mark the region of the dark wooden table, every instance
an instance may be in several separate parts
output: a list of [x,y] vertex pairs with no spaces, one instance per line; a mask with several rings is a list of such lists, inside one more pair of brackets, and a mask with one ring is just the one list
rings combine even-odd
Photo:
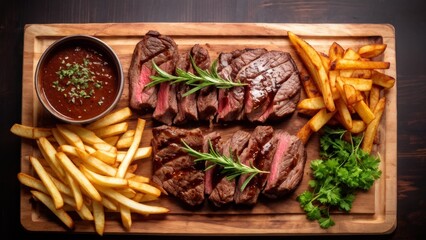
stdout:
[[[14,239],[36,239],[51,236],[59,239],[92,239],[98,237],[94,234],[52,234],[27,232],[20,226],[19,211],[19,183],[15,176],[20,170],[20,139],[11,135],[9,131],[12,124],[21,121],[21,101],[23,42],[24,25],[32,23],[139,22],[258,22],[281,23],[390,23],[396,28],[396,52],[398,91],[397,99],[398,117],[398,156],[397,228],[392,234],[383,236],[361,236],[368,239],[420,239],[426,237],[426,189],[423,185],[426,181],[426,70],[424,57],[426,52],[426,23],[425,4],[422,0],[408,1],[335,0],[326,1],[268,0],[260,1],[250,0],[246,1],[228,0],[172,1],[160,0],[138,1],[134,0],[52,1],[45,0],[33,1],[14,0],[0,3],[0,124],[1,130],[0,145],[1,186],[0,190],[1,222],[1,233]],[[166,239],[187,239],[187,237],[137,236],[125,236],[126,239],[157,238]],[[105,239],[123,239],[122,236],[106,235]],[[331,238],[350,238],[354,236],[331,236]],[[233,239],[243,239],[255,237],[236,237]]]

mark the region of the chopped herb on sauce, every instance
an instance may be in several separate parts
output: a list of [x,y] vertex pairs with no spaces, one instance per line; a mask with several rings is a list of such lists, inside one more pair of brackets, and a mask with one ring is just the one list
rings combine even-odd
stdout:
[[[82,64],[74,62],[72,63],[66,63],[65,60],[62,60],[61,65],[56,73],[60,79],[53,82],[52,87],[56,89],[57,91],[62,92],[66,90],[66,86],[72,85],[73,86],[65,96],[69,97],[68,101],[72,103],[78,103],[82,104],[82,99],[91,98],[95,93],[95,89],[99,89],[103,87],[103,82],[94,79],[95,72],[91,71],[89,67],[91,63],[87,58],[84,58]],[[101,105],[104,101],[99,101],[98,104]]]

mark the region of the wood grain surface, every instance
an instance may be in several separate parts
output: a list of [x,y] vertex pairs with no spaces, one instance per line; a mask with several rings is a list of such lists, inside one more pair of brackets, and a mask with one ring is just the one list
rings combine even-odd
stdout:
[[[345,48],[351,47],[355,48],[368,43],[386,43],[388,47],[384,55],[379,58],[391,63],[390,69],[386,70],[387,74],[396,77],[395,34],[393,27],[385,24],[305,24],[203,23],[107,23],[103,24],[34,24],[25,26],[22,88],[22,123],[37,126],[52,126],[56,122],[41,106],[34,92],[33,77],[37,62],[44,50],[54,41],[64,36],[75,34],[86,34],[98,37],[111,46],[118,55],[123,67],[126,78],[134,46],[148,30],[156,30],[165,35],[171,36],[177,43],[180,51],[185,51],[195,44],[201,44],[208,49],[213,60],[220,52],[238,49],[263,47],[269,50],[280,50],[290,52],[295,59],[299,68],[303,67],[287,38],[287,31],[292,31],[305,39],[319,51],[327,52],[332,42],[336,41]],[[143,217],[134,215],[134,222],[130,231],[126,232],[122,226],[118,214],[112,213],[107,214],[107,225],[105,231],[109,233],[144,233],[169,235],[176,234],[236,235],[245,234],[280,235],[319,234],[385,234],[393,231],[396,225],[396,194],[397,170],[396,153],[397,129],[396,86],[386,93],[387,99],[386,112],[381,124],[380,131],[381,145],[376,149],[382,157],[381,168],[383,175],[369,192],[359,194],[350,214],[335,213],[336,226],[326,230],[320,229],[317,223],[307,221],[295,198],[307,188],[307,183],[310,178],[309,161],[318,157],[318,136],[314,136],[307,146],[308,158],[302,183],[292,195],[279,201],[261,201],[252,209],[235,209],[213,210],[207,204],[200,208],[190,209],[181,206],[172,199],[165,197],[154,203],[171,208],[171,213],[163,217]],[[30,195],[27,189],[21,188],[21,223],[25,229],[33,231],[67,231],[64,227],[39,206],[30,204]],[[306,122],[306,118],[302,117],[295,113],[289,118],[272,125],[275,129],[284,129],[293,134]],[[26,156],[37,153],[33,142],[23,140],[21,150],[21,172],[31,172]],[[254,125],[243,122],[225,126],[216,124],[213,129],[220,131],[225,138],[238,129],[253,129]],[[135,114],[134,118],[141,117],[148,121],[141,146],[149,146],[152,135],[150,129],[159,124],[151,120],[150,114],[139,115]],[[94,232],[93,224],[77,220],[75,232]],[[151,176],[151,163],[149,158],[139,164],[140,173]],[[123,95],[118,108],[128,106],[128,80]],[[205,123],[197,123],[206,132],[211,131]]]

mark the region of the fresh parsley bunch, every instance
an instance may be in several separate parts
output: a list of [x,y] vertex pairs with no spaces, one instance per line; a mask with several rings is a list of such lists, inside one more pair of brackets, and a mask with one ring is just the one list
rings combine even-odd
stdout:
[[308,220],[317,220],[322,228],[329,228],[335,224],[330,215],[330,210],[337,209],[346,212],[350,211],[357,191],[365,191],[370,189],[376,179],[382,175],[379,169],[380,159],[365,152],[359,147],[364,136],[354,136],[350,135],[350,141],[343,140],[344,134],[348,131],[340,129],[334,129],[326,127],[323,134],[320,139],[320,155],[321,159],[313,160],[310,165],[313,172],[313,179],[309,181],[310,190],[305,191],[296,198],[301,207],[306,212]]

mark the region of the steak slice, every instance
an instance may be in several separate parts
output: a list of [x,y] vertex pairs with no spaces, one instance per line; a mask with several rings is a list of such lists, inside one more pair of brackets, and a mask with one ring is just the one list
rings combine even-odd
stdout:
[[[223,168],[216,166],[214,169],[216,170],[216,174],[212,175],[213,179],[212,183],[215,183],[208,199],[217,207],[221,207],[228,204],[233,202],[234,198],[236,183],[236,179],[229,180],[222,174],[220,172]],[[221,151],[224,156],[231,157],[235,160],[240,157],[241,154],[247,145],[248,141],[250,137],[250,133],[240,130],[233,134],[231,138],[224,144]]]
[[[191,87],[185,84],[177,84],[177,92],[178,112],[173,122],[175,124],[183,124],[189,121],[194,121],[198,120],[197,98],[197,93],[191,94],[185,97],[181,96],[185,93],[190,90]],[[209,68],[210,64],[210,58],[207,50],[198,44],[197,44],[192,47],[190,51],[182,54],[178,62],[176,67],[189,72],[196,74],[189,57],[191,55],[193,59],[195,64],[200,68],[204,70]],[[205,101],[206,105],[200,104],[204,106],[201,111],[204,119],[204,114],[209,114],[216,110],[208,109],[211,108],[207,105],[211,104],[215,108],[217,100],[212,102],[210,99],[216,96],[201,95],[207,98],[199,97],[198,101]]]
[[245,108],[244,109],[247,119],[253,122],[258,120],[261,115],[265,112],[283,83],[288,80],[293,73],[298,73],[295,64],[294,66],[290,53],[279,51],[269,51],[260,57],[244,67],[243,67],[237,75],[237,79],[248,84],[246,95],[244,103]]
[[[178,111],[176,95],[176,86],[173,84],[167,83],[161,83],[158,91],[157,98],[157,104],[153,113],[153,118],[165,124],[170,125],[173,123],[173,119]],[[175,62],[169,61],[159,66],[168,73],[174,72],[175,67]]]
[[169,126],[161,126],[152,129],[153,137],[151,143],[153,150],[153,172],[152,181],[162,188],[167,193],[179,199],[183,202],[190,206],[200,205],[204,200],[204,171],[199,164],[195,164],[194,159],[187,152],[183,150],[181,140],[185,141],[190,147],[201,152],[203,145],[203,138],[201,130],[197,128],[192,130],[181,129]]
[[[243,107],[244,103],[245,92],[244,87],[234,87],[230,89],[219,89],[219,101],[217,121],[227,121],[242,120],[244,117]],[[231,80],[237,81],[237,74],[243,67],[259,57],[268,50],[261,48],[256,49],[245,49],[241,51],[240,50],[232,52],[232,60],[229,64],[229,56],[225,55],[219,63],[227,65],[220,67],[221,71],[218,74],[223,78],[233,79]],[[228,65],[225,64],[228,62]]]
[[[222,142],[221,141],[221,136],[216,132],[212,132],[204,136],[203,148],[203,152],[205,153],[209,153],[210,152],[210,148],[209,141],[211,142],[212,146],[215,151],[220,152]],[[217,169],[216,167],[212,167],[205,171],[205,194],[209,195],[212,191],[214,186],[216,185],[214,176],[217,174]],[[205,166],[206,170],[210,165],[211,167],[212,163],[207,161],[205,162]]]
[[[250,166],[252,163],[255,167],[259,166],[258,159],[261,159],[260,154],[266,144],[272,139],[274,131],[271,126],[257,126],[254,130],[251,136],[247,146],[242,152],[240,161],[244,164]],[[249,176],[246,174],[240,176],[235,192],[234,199],[236,204],[250,205],[254,205],[257,201],[259,195],[263,187],[263,183],[262,179],[260,175],[255,176],[247,185],[243,191],[240,190],[244,182]]]
[[[145,86],[151,81],[150,76],[156,73],[152,69],[151,59],[162,69],[167,71],[168,70],[162,67],[166,67],[171,64],[174,65],[178,57],[177,46],[174,41],[174,40],[155,31],[148,31],[141,41],[136,44],[129,69],[129,81],[130,103],[130,107],[135,110],[150,109],[156,108],[157,100],[157,87],[145,88]],[[164,64],[168,62],[170,64]]]
[[266,196],[274,199],[283,196],[292,191],[299,185],[302,179],[306,160],[306,151],[302,142],[299,138],[282,131],[276,133],[275,137],[278,141],[276,150],[274,154],[269,174],[266,185],[262,192]]

